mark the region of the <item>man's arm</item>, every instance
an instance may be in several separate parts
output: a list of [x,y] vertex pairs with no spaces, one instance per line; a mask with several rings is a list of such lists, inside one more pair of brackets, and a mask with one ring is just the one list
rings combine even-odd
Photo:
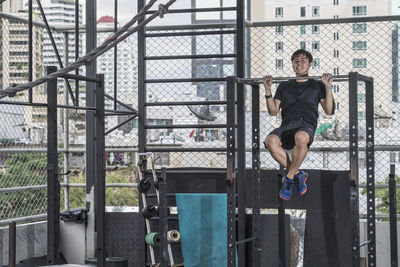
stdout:
[[278,114],[280,107],[280,100],[276,99],[272,96],[271,85],[272,87],[272,76],[268,75],[266,76],[264,76],[264,80],[263,82],[265,90],[266,102],[268,113],[270,116],[274,116]]
[[333,95],[332,90],[332,84],[333,80],[331,74],[327,73],[324,73],[321,78],[321,79],[324,84],[326,88],[326,98],[321,99],[320,101],[321,105],[323,108],[324,112],[328,115],[333,115],[335,112],[335,104]]

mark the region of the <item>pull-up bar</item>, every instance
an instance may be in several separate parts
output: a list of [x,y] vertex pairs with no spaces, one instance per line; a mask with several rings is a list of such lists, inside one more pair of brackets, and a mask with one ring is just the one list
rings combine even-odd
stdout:
[[[310,79],[321,80],[321,76],[309,76],[305,77],[299,76],[301,77],[273,77],[272,80],[273,83],[280,83],[284,81],[293,80]],[[257,84],[262,84],[264,80],[264,78],[238,78],[238,82],[240,83],[252,85]],[[348,81],[349,79],[349,75],[332,75],[333,81],[340,82]]]

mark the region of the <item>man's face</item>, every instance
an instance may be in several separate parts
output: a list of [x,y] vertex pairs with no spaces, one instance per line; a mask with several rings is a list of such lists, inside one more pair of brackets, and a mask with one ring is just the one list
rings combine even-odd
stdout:
[[312,65],[312,64],[306,56],[305,54],[300,54],[292,61],[292,65],[293,69],[296,74],[296,76],[300,76],[307,75],[309,70]]

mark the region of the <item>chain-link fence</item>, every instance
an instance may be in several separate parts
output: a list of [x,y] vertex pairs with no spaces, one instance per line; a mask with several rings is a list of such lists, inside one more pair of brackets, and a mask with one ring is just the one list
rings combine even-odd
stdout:
[[[357,72],[364,75],[374,77],[374,97],[375,141],[376,148],[375,159],[375,171],[376,183],[387,183],[387,178],[390,171],[390,163],[398,163],[400,159],[398,151],[388,151],[386,146],[399,146],[400,136],[398,132],[398,120],[396,112],[399,106],[398,101],[398,21],[355,21],[350,22],[330,20],[323,24],[314,24],[310,21],[293,25],[283,24],[261,23],[251,28],[251,77],[260,77],[268,73],[274,76],[294,76],[290,59],[291,55],[295,50],[303,48],[311,52],[314,58],[310,75],[318,76],[325,72],[335,75],[345,75],[351,72]],[[350,169],[348,152],[349,142],[349,105],[348,82],[335,82],[333,86],[336,108],[336,113],[331,116],[325,115],[320,107],[320,115],[312,150],[302,164],[302,168],[338,170]],[[366,184],[365,129],[365,86],[364,82],[359,82],[358,97],[359,166],[360,184]],[[265,115],[262,123],[266,133],[280,124],[280,117],[270,118]],[[276,165],[266,152],[262,157],[262,165],[270,167]],[[361,194],[360,203],[360,213],[366,214],[366,200]],[[266,114],[266,108],[263,102],[261,113]],[[332,147],[336,150],[343,147],[343,151],[332,151]]]
[[[375,105],[376,183],[386,183],[390,163],[400,162],[400,136],[397,131],[400,111],[398,103],[398,34],[396,21],[359,21],[331,20],[326,22],[315,24],[311,21],[289,25],[285,23],[257,23],[246,29],[246,63],[246,76],[256,78],[268,74],[275,76],[293,76],[290,59],[291,54],[298,48],[304,48],[312,52],[314,59],[310,75],[320,75],[325,71],[339,76],[355,71],[374,78],[375,88]],[[157,129],[148,129],[147,134],[147,148],[190,148],[208,150],[200,152],[161,152],[155,167],[203,167],[226,168],[226,152],[212,150],[218,148],[226,148],[226,129],[211,126],[226,124],[226,105],[218,104],[209,106],[187,105],[156,106],[156,103],[173,102],[226,101],[226,86],[224,82],[176,82],[154,83],[148,82],[146,86],[146,102],[151,103],[146,109],[147,125],[155,125]],[[0,220],[46,213],[46,139],[47,120],[46,107],[1,104],[0,157],[1,166],[0,179],[1,193]],[[150,31],[154,34],[169,32],[171,36],[146,38],[146,79],[218,78],[234,75],[235,46],[233,33],[193,35],[185,35],[188,30]],[[135,181],[135,163],[138,140],[138,120],[125,116],[106,116],[106,149],[107,183],[120,184],[107,189],[107,205],[135,205],[137,201],[136,190],[132,186]],[[72,172],[60,176],[62,187],[62,208],[73,208],[85,205],[85,111],[59,109],[58,116],[59,127],[60,173]],[[312,149],[301,168],[340,170],[349,169],[348,140],[348,83],[336,82],[333,89],[336,105],[336,113],[332,116],[324,115],[322,109]],[[97,58],[97,72],[105,74],[106,109],[130,110],[138,108],[138,83],[137,36],[133,35],[119,44],[115,54],[114,48]],[[1,18],[1,88],[28,81],[28,32],[26,23]],[[34,79],[43,75],[46,66],[57,64],[47,33],[43,27],[34,25],[32,73]],[[358,96],[360,153],[359,160],[360,182],[365,184],[365,86],[360,82]],[[61,58],[65,61],[67,53],[69,63],[74,60],[74,33],[65,31],[54,34]],[[260,86],[261,104],[260,117],[262,138],[280,124],[280,116],[272,117],[268,116],[265,105],[263,88]],[[246,87],[246,98],[246,166],[251,167],[251,89]],[[267,151],[262,149],[261,164],[263,168],[279,168]],[[33,103],[46,103],[45,85],[32,91]],[[66,86],[63,80],[59,80],[59,104],[66,104]],[[205,56],[197,59],[181,58],[164,60],[155,58],[161,56],[183,56],[192,54]],[[199,123],[203,128],[160,128],[164,125],[178,125]],[[29,98],[27,91],[12,98],[5,98],[1,100],[27,102]],[[86,100],[86,85],[81,81],[79,103],[84,107]],[[112,32],[98,32],[98,45],[110,37]],[[197,31],[225,31],[233,27],[214,27]],[[84,54],[85,34],[81,32],[79,51]],[[366,214],[366,202],[361,196],[360,213]],[[71,79],[70,86],[75,92],[75,84]],[[122,104],[111,100],[116,97]],[[205,55],[219,55],[213,58]]]

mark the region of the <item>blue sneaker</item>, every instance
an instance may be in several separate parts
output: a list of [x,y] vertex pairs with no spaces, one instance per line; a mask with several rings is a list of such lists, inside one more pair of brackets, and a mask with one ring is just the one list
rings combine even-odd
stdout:
[[308,178],[308,174],[305,172],[301,170],[299,170],[299,173],[295,175],[294,179],[296,184],[297,190],[298,195],[304,195],[307,191],[307,186],[306,182]]
[[280,198],[285,200],[289,200],[292,194],[292,188],[295,180],[284,177],[283,180],[283,184],[282,189],[281,189],[279,194]]

